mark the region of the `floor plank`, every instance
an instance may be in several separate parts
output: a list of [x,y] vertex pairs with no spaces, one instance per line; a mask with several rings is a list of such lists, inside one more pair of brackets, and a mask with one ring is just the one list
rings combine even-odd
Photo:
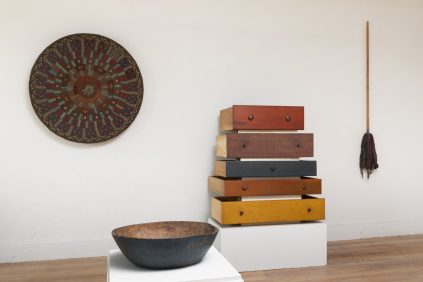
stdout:
[[56,281],[66,282],[70,281],[75,282],[106,282],[106,270],[107,266],[105,257],[97,257],[95,258],[69,259],[61,260],[26,262],[20,263],[0,264],[0,282],[33,282],[37,281],[50,282],[58,282]]
[[[423,281],[423,234],[414,236],[391,237],[332,242],[328,242],[328,265],[324,267],[318,267],[290,269],[248,272],[242,273],[245,282],[262,282],[267,281],[274,282],[279,281],[302,282],[337,281],[358,282]],[[31,282],[36,281],[51,282],[55,281],[94,282],[106,282],[106,261],[105,257],[92,258],[72,259],[61,260],[0,264],[0,282]]]
[[332,242],[328,242],[328,265],[324,267],[318,267],[291,269],[251,272],[243,273],[244,281],[290,281],[294,282],[311,281],[367,281],[371,282],[386,281],[422,281],[423,273],[423,235],[411,236],[391,237]]

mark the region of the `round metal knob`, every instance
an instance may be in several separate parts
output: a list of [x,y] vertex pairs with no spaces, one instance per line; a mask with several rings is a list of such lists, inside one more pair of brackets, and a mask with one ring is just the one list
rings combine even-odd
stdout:
[[249,114],[248,116],[248,120],[252,121],[254,119],[254,115],[253,114]]
[[242,148],[246,148],[246,144],[242,144]]
[[247,185],[243,185],[245,186],[242,186],[242,190],[245,191],[249,190],[248,189]]
[[239,212],[240,216],[243,216],[244,212],[242,211]]
[[291,122],[291,116],[289,114],[285,116],[285,120],[289,122],[290,120]]
[[296,144],[296,147],[299,148],[300,148],[300,144]]
[[310,208],[308,208],[307,211],[309,213],[313,210]]
[[274,167],[271,167],[270,169],[273,173],[276,169]]

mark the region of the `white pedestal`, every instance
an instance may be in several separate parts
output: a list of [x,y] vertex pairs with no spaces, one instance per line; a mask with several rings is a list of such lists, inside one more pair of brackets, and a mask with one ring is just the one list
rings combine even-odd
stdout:
[[315,266],[327,265],[327,225],[323,222],[318,222],[287,224],[248,226],[223,226],[212,219],[209,219],[209,223],[214,225],[220,229],[219,233],[215,241],[214,245],[221,253],[239,272],[248,271]]
[[108,265],[108,282],[188,282],[192,281],[199,282],[203,281],[212,282],[243,282],[242,277],[214,247],[211,247],[209,251],[200,263],[190,266],[176,269],[160,270],[153,270],[136,267],[123,256],[120,250],[110,250],[107,261]]

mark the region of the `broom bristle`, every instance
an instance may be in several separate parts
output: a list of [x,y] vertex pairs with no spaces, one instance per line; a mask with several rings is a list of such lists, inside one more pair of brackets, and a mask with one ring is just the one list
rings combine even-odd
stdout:
[[368,179],[374,170],[378,168],[377,157],[373,135],[368,132],[364,134],[361,145],[360,164],[360,169],[362,177],[363,177],[363,171],[366,170]]

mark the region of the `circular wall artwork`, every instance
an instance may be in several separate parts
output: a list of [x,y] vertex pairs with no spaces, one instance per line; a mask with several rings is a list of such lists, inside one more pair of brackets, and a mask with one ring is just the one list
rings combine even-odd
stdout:
[[31,71],[29,87],[31,102],[36,113],[42,122],[54,133],[68,140],[83,143],[92,143],[101,142],[115,137],[128,128],[136,117],[140,109],[143,97],[143,82],[141,73],[134,59],[124,48],[114,41],[106,37],[93,34],[74,34],[59,39],[46,48],[37,59]]

